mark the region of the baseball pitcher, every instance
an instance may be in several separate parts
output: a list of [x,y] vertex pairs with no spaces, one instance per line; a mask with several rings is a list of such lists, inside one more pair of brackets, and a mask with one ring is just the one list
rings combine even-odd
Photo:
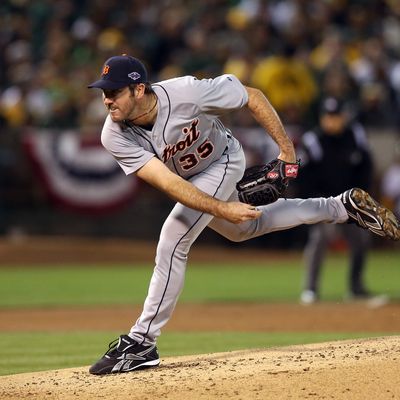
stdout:
[[[128,334],[122,335],[109,345],[107,352],[90,368],[90,372],[97,375],[126,372],[159,365],[159,357],[156,342],[162,328],[170,319],[183,286],[187,258],[191,245],[207,226],[233,241],[242,241],[271,232],[287,229],[303,224],[354,222],[376,234],[396,240],[400,238],[399,224],[392,213],[378,204],[365,192],[356,188],[351,188],[338,197],[302,199],[283,199],[284,192],[290,180],[295,178],[299,167],[292,142],[288,137],[277,114],[260,90],[244,86],[234,75],[224,75],[211,79],[197,79],[191,75],[149,84],[145,67],[137,58],[126,55],[112,57],[105,62],[100,79],[88,86],[102,90],[104,104],[108,111],[101,136],[102,144],[114,157],[127,175],[134,174],[174,199],[176,204],[162,226],[156,253],[156,264],[142,312]],[[219,119],[221,115],[244,108],[248,108],[256,120],[275,141],[280,149],[279,157],[266,166],[257,166],[245,172],[245,158],[241,145]]]

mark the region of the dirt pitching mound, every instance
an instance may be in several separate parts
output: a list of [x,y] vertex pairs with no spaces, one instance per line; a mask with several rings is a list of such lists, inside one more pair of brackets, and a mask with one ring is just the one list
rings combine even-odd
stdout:
[[0,377],[0,399],[7,399],[139,399],[143,400],[164,399],[343,399],[400,399],[400,335],[380,338],[335,342],[279,348],[240,351],[163,359],[160,367],[126,374],[106,376],[91,376],[87,371],[88,367],[6,376]]

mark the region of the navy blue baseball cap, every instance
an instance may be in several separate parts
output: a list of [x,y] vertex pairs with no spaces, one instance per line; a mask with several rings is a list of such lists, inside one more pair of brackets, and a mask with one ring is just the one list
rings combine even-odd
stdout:
[[97,88],[109,90],[115,90],[137,83],[147,83],[147,72],[145,67],[141,61],[129,55],[122,55],[120,56],[114,56],[110,58],[104,63],[100,79],[88,85],[88,88]]

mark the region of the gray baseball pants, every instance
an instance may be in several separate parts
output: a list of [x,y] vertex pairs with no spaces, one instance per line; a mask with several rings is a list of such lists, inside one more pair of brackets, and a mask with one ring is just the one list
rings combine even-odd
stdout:
[[[328,198],[300,199],[280,199],[271,205],[258,207],[264,214],[257,220],[247,221],[240,224],[235,224],[189,208],[177,202],[164,223],[160,235],[156,252],[155,266],[144,305],[142,313],[131,329],[129,335],[138,342],[147,344],[154,343],[161,332],[161,328],[167,323],[171,316],[183,287],[188,255],[191,246],[200,234],[207,226],[229,239],[238,242],[276,231],[288,229],[303,224],[314,224],[319,222],[340,223],[347,220],[347,212],[338,198]],[[227,148],[219,160],[213,163],[203,171],[190,179],[193,184],[203,191],[221,200],[237,200],[236,183],[243,175],[245,168],[245,157],[242,149],[236,139],[232,138]]]

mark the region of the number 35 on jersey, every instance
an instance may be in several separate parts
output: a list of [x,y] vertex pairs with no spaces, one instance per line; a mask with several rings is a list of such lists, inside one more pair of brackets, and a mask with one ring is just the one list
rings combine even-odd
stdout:
[[[196,119],[191,122],[189,129],[186,127],[181,130],[186,137],[175,144],[169,144],[164,148],[163,155],[163,162],[165,163],[172,157],[179,152],[184,152],[192,146],[200,137],[200,131],[196,128],[200,120]],[[194,151],[182,155],[178,160],[180,165],[183,170],[187,171],[193,168],[203,159],[205,159],[211,155],[214,149],[212,142],[207,139],[199,145]]]

